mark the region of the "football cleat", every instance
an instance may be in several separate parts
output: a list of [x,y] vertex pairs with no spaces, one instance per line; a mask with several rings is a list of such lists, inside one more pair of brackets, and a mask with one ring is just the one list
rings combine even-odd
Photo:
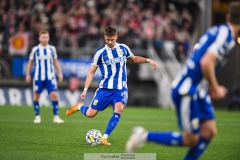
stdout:
[[34,121],[34,123],[38,124],[36,123],[41,123],[41,119],[40,115],[36,115]]
[[129,139],[126,145],[126,152],[128,153],[132,153],[138,148],[142,147],[144,144],[147,138],[147,131],[142,127],[137,127],[133,128],[132,134]]
[[83,102],[80,102],[75,105],[71,107],[66,111],[66,115],[68,116],[78,111],[79,111],[79,107],[83,106]]
[[65,122],[57,115],[55,115],[53,121],[53,123],[56,123],[61,124]]
[[102,137],[100,145],[110,145],[112,144],[108,142],[107,139],[103,138]]

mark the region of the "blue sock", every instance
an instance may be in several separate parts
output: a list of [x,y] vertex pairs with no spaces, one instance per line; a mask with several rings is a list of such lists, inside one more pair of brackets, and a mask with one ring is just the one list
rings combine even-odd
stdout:
[[89,107],[87,106],[81,106],[80,110],[82,114],[84,114],[86,116],[87,111]]
[[54,115],[58,115],[58,101],[52,101],[53,113]]
[[197,144],[193,147],[189,148],[189,149],[186,156],[185,156],[184,160],[195,160],[199,158],[204,152],[210,142],[210,140],[205,139],[201,137],[200,137]]
[[177,132],[154,132],[150,131],[148,135],[147,140],[150,141],[166,145],[171,145],[182,146],[183,144],[183,138],[181,133]]
[[40,109],[39,102],[37,101],[33,101],[33,105],[35,114],[36,116],[39,115],[40,115]]
[[114,129],[117,125],[120,119],[121,115],[122,114],[116,113],[114,112],[109,122],[104,134],[110,135]]

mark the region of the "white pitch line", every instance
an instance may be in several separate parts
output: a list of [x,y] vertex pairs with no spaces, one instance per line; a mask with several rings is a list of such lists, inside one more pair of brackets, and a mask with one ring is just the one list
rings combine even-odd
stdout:
[[[139,125],[143,124],[147,124],[162,125],[174,125],[177,123],[168,122],[164,121],[166,122],[154,122],[148,123],[150,122],[136,121],[120,121],[120,124],[139,124]],[[71,120],[65,121],[65,124],[72,123],[91,123],[95,124],[100,123],[107,123],[107,121],[100,120],[94,121],[96,120],[90,121],[92,120],[85,121],[87,120],[81,120],[81,118],[78,122],[78,120]],[[240,124],[238,123],[224,123],[220,122],[222,123],[217,123],[217,126],[223,126],[236,127],[240,127]],[[10,120],[0,119],[0,122],[20,122],[27,123],[32,122],[33,124],[33,121],[31,120]],[[46,123],[47,122],[52,123],[52,119],[51,121],[47,120],[42,120],[42,123]]]

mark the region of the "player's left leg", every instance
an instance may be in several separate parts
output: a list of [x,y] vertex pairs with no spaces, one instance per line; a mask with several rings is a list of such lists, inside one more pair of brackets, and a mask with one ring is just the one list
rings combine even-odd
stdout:
[[105,145],[111,145],[107,140],[108,137],[113,131],[119,122],[123,108],[124,108],[124,106],[121,102],[117,102],[114,106],[114,112],[108,123],[107,127],[105,131],[102,139],[102,143]]
[[200,137],[196,145],[190,148],[189,149],[186,156],[185,156],[184,160],[194,160],[199,158],[204,152],[211,141],[211,140],[216,134],[217,130],[216,125],[214,120],[207,120],[202,123],[200,133]]
[[52,105],[54,118],[53,121],[55,123],[56,123],[60,124],[65,122],[59,117],[59,105],[58,92],[56,91],[52,91],[54,92],[50,92],[50,96],[52,101]]
[[201,123],[200,132],[200,136],[198,141],[196,145],[190,148],[189,149],[186,156],[185,155],[185,160],[187,160],[198,159],[204,152],[214,136],[216,135],[217,131],[216,124],[214,118],[214,112],[211,100],[208,94],[207,93],[202,95],[204,97],[202,97],[199,95],[199,118]]
[[47,88],[49,95],[50,93],[50,97],[52,101],[53,114],[54,116],[53,122],[55,123],[59,123],[60,124],[65,122],[59,117],[59,112],[58,114],[59,108],[59,102],[58,89],[56,80],[55,78],[51,80],[47,80],[46,83],[46,90]]
[[119,122],[120,118],[121,118],[121,114],[123,110],[124,106],[126,106],[128,99],[128,89],[126,88],[122,88],[124,89],[115,92],[113,96],[114,96],[113,99],[112,103],[114,108],[113,111],[114,111],[112,116],[109,121],[106,129],[103,136],[102,143],[105,143],[105,145],[110,145],[109,141],[108,143],[107,140],[108,136],[111,134],[116,127]]

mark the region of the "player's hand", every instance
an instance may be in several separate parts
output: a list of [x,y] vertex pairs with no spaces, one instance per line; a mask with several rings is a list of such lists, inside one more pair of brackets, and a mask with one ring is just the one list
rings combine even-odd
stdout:
[[84,100],[86,96],[87,91],[83,90],[83,91],[80,96],[80,98]]
[[64,81],[63,80],[63,74],[62,73],[58,74],[59,83],[60,82]]
[[31,82],[31,76],[30,75],[26,75],[26,82],[29,83]]
[[150,59],[149,63],[151,64],[155,72],[155,70],[156,70],[158,66],[156,62],[155,61]]
[[227,89],[223,86],[219,86],[212,88],[214,87],[209,86],[208,88],[210,97],[213,99],[221,99],[225,97],[227,93]]

